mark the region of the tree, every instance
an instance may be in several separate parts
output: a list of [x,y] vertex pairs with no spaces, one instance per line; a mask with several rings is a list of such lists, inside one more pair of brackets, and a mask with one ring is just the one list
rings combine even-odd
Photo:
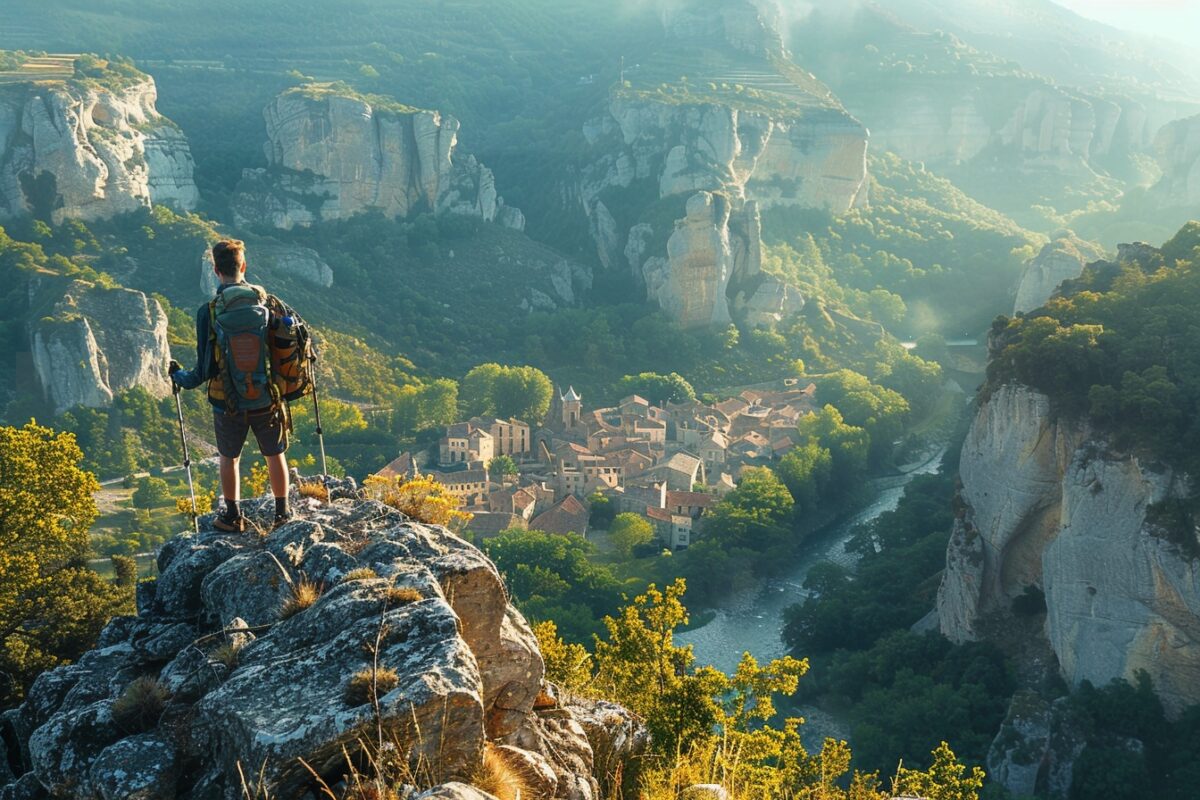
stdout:
[[638,394],[657,406],[670,402],[676,403],[696,400],[696,394],[690,383],[675,371],[665,375],[652,372],[644,372],[636,375],[626,375],[620,381],[618,386],[619,392],[623,395]]
[[633,552],[636,547],[651,543],[655,537],[654,529],[650,522],[637,514],[627,512],[616,515],[609,530],[610,536],[620,556],[626,560],[632,557]]
[[479,416],[514,417],[531,424],[540,423],[548,411],[554,387],[549,378],[538,369],[527,366],[504,366],[493,363],[476,366],[465,376],[460,389],[461,414],[470,417]]
[[801,418],[797,426],[797,433],[801,443],[814,442],[830,453],[829,471],[818,470],[814,472],[818,494],[823,495],[827,492],[842,495],[858,484],[866,472],[870,453],[871,437],[864,428],[846,424],[839,410],[831,405],[825,405],[820,411]]
[[897,772],[893,793],[936,800],[975,800],[982,786],[985,775],[982,769],[975,767],[968,772],[966,767],[959,762],[947,743],[943,741],[933,752],[933,765],[926,773],[900,767]]
[[801,508],[810,509],[816,505],[822,489],[827,485],[832,469],[832,458],[831,451],[810,438],[807,442],[790,450],[779,462],[778,472],[793,497]]
[[135,508],[145,509],[154,508],[166,504],[170,499],[170,488],[164,479],[152,477],[146,477],[138,480],[138,485],[132,496],[132,503]]
[[519,475],[519,469],[517,463],[508,455],[502,454],[495,457],[488,462],[488,469],[489,475],[493,480],[498,479],[502,481],[508,478]]
[[575,643],[566,643],[558,636],[556,623],[547,620],[533,625],[533,630],[545,663],[546,671],[546,678],[569,690],[580,691],[592,680],[592,657],[583,645]]
[[78,657],[93,644],[100,630],[113,614],[131,611],[131,591],[109,584],[85,566],[89,550],[88,529],[98,514],[92,494],[99,489],[95,476],[78,468],[83,456],[72,435],[56,432],[31,422],[22,428],[0,427],[0,708],[18,701],[37,673]]
[[588,497],[589,512],[589,527],[606,530],[615,518],[616,509],[611,499],[597,491]]

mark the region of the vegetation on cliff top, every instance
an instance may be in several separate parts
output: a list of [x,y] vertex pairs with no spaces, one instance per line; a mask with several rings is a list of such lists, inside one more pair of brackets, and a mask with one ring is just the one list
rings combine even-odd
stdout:
[[1128,259],[1119,263],[1102,261],[1087,268],[1079,279],[1064,283],[1060,294],[1039,309],[1015,318],[998,317],[991,329],[996,353],[988,367],[988,389],[1013,380],[1046,393],[1059,413],[1086,418],[1110,435],[1116,448],[1145,450],[1193,475],[1200,474],[1200,341],[1194,333],[1200,326],[1200,223],[1190,222],[1159,249],[1135,246],[1127,251]]

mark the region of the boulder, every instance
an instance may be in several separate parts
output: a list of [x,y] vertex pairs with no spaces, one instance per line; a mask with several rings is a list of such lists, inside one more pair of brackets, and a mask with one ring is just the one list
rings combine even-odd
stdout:
[[[346,758],[357,759],[364,752],[393,751],[409,762],[409,777],[429,787],[428,797],[490,797],[467,785],[478,776],[488,750],[545,797],[591,800],[600,797],[589,734],[571,709],[557,706],[543,688],[544,664],[529,625],[509,601],[497,569],[481,552],[444,528],[418,524],[380,503],[358,498],[356,488],[328,482],[349,498],[298,503],[300,518],[264,537],[220,535],[202,518],[199,533],[182,534],[163,545],[159,555],[160,576],[136,617],[117,617],[104,628],[99,649],[37,678],[21,708],[0,718],[0,741],[20,751],[1,760],[13,774],[0,775],[0,797],[40,797],[26,792],[39,785],[64,796],[220,800],[240,793],[239,768],[262,777],[274,796],[297,797],[313,789],[310,768],[335,787],[347,772]],[[134,679],[156,678],[165,698],[142,729],[124,729],[113,720],[112,706]],[[587,726],[613,742],[612,753],[634,752],[623,744],[636,736],[630,715],[613,706],[610,715],[594,714]],[[281,620],[278,606],[302,577],[321,582],[314,603]],[[269,500],[245,504],[252,517],[269,513]],[[353,570],[365,570],[354,580],[344,580]]]
[[102,800],[174,800],[176,793],[177,760],[174,747],[153,734],[141,734],[126,738],[106,748],[93,762],[89,774],[89,783]]

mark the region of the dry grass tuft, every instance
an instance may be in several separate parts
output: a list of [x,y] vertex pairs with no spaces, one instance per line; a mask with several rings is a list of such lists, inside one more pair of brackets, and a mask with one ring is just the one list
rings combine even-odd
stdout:
[[395,670],[384,667],[376,669],[366,668],[358,671],[350,679],[345,690],[344,698],[348,706],[355,707],[368,704],[374,704],[382,697],[397,687],[399,683],[399,677]]
[[416,589],[409,587],[398,587],[394,586],[388,588],[387,595],[387,599],[388,605],[393,607],[418,602],[424,599],[424,596]]
[[305,577],[293,585],[292,596],[285,601],[280,611],[280,619],[287,619],[313,606],[321,596],[324,586]]
[[509,761],[500,750],[494,747],[490,742],[486,744],[482,766],[472,783],[478,788],[494,796],[500,800],[533,800],[533,794],[528,780],[520,768]]
[[297,484],[297,491],[301,497],[317,499],[322,502],[328,502],[330,498],[328,487],[322,481],[308,481]]
[[237,665],[238,659],[238,655],[243,645],[240,641],[238,642],[226,642],[222,644],[209,653],[209,658],[224,665],[227,669],[232,669]]
[[374,579],[379,577],[375,570],[369,567],[359,567],[347,573],[338,582],[343,583],[353,581]]
[[127,685],[119,697],[114,701],[111,711],[114,722],[124,731],[130,734],[145,732],[155,727],[165,708],[170,695],[168,691],[156,677],[145,676],[136,679]]

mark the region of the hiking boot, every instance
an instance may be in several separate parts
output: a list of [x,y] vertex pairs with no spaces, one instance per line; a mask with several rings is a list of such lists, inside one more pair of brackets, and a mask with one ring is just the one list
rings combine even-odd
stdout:
[[273,519],[272,530],[274,530],[292,521],[296,518],[291,512],[281,514],[276,514]]
[[213,521],[212,525],[216,529],[221,531],[241,533],[245,532],[246,524],[245,517],[241,515],[233,516],[223,514],[217,516]]

